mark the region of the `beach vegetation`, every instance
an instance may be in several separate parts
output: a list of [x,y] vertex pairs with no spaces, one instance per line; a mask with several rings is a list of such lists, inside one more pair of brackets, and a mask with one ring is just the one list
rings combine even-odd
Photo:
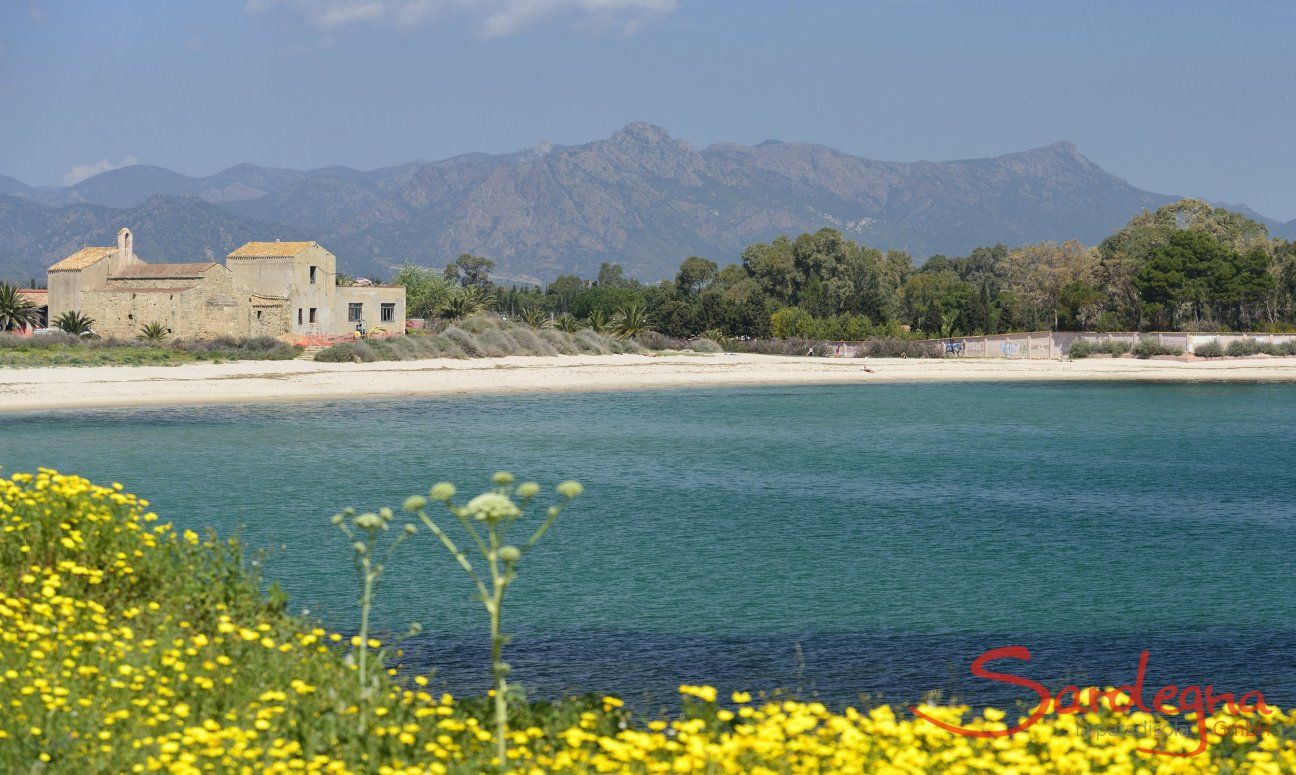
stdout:
[[621,306],[612,317],[611,327],[620,338],[632,338],[651,330],[652,318],[645,305],[636,301],[631,301]]
[[41,317],[39,309],[33,302],[21,293],[19,286],[9,283],[0,283],[0,332],[6,332],[22,328],[33,328],[39,324]]
[[163,341],[169,336],[170,332],[163,323],[157,322],[149,322],[140,327],[138,338],[141,340],[154,343]]
[[315,354],[315,360],[327,362],[366,362],[439,358],[468,358],[514,356],[549,356],[559,354],[616,354],[643,350],[640,342],[608,336],[586,329],[572,333],[552,328],[537,329],[492,315],[477,315],[440,327],[434,326],[424,331],[412,331],[405,335],[339,342]]
[[1089,340],[1081,339],[1073,342],[1069,347],[1067,351],[1067,356],[1072,359],[1082,359],[1087,358],[1095,353],[1095,345]]
[[1144,359],[1156,356],[1176,356],[1184,354],[1182,349],[1161,343],[1156,337],[1148,336],[1143,336],[1133,348],[1132,352],[1136,357]]
[[86,315],[78,311],[70,310],[60,314],[54,322],[54,327],[66,333],[77,336],[92,336],[94,321]]
[[1194,353],[1197,357],[1208,358],[1217,358],[1225,356],[1225,350],[1218,340],[1212,340],[1194,348]]
[[0,333],[0,366],[26,367],[39,366],[158,365],[173,365],[205,361],[274,360],[289,360],[298,356],[303,348],[269,337],[238,338],[220,337],[205,340],[169,339],[158,343],[141,340],[103,339],[57,332],[35,336],[19,336]]

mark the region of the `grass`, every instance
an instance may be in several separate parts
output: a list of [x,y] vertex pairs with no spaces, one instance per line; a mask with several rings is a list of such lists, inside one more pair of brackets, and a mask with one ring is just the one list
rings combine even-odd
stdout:
[[[1194,737],[1172,734],[1167,741],[1141,730],[1164,729],[1174,715],[1120,714],[1100,705],[1082,718],[1055,708],[1026,733],[991,740],[954,735],[890,706],[834,711],[812,700],[719,693],[707,685],[682,685],[679,712],[641,718],[629,713],[617,697],[592,695],[554,702],[510,699],[506,759],[498,759],[491,718],[500,706],[494,698],[433,696],[426,676],[399,671],[400,648],[377,639],[348,636],[288,613],[286,597],[272,584],[267,591],[237,542],[174,529],[119,484],[104,486],[44,469],[0,480],[0,703],[0,771],[32,773],[230,772],[409,773],[572,772],[1030,772],[1241,772],[1265,762],[1276,773],[1296,767],[1296,714],[1241,717],[1216,712],[1204,725],[1264,724],[1267,732],[1210,735],[1206,751],[1183,759],[1154,756],[1135,750],[1146,742],[1183,755],[1197,746]],[[922,714],[975,731],[1001,730],[1015,718],[990,708],[973,716],[966,707],[923,705]],[[479,524],[478,511],[498,510],[478,498],[471,500],[462,517]],[[351,515],[357,526],[373,523],[376,514]],[[421,530],[403,548],[429,544]],[[339,557],[360,551],[339,540]],[[358,654],[370,657],[362,674]],[[417,511],[424,498],[405,502]]]
[[147,365],[171,365],[204,361],[263,360],[285,360],[295,358],[302,349],[268,337],[242,339],[220,337],[208,340],[174,340],[162,342],[150,342],[134,340],[83,338],[61,333],[27,337],[0,334],[0,366],[21,367],[52,366]]

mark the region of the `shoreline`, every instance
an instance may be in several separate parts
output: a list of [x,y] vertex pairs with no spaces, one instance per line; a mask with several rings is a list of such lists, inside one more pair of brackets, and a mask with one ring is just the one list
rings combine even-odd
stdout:
[[132,407],[408,398],[428,396],[510,394],[779,385],[881,384],[940,382],[1050,382],[1073,381],[1156,382],[1296,382],[1296,357],[1196,361],[1093,358],[1075,361],[978,359],[836,359],[725,353],[697,354],[578,356],[512,356],[499,358],[392,361],[360,364],[305,361],[248,361],[152,366],[49,367],[0,369],[0,413]]

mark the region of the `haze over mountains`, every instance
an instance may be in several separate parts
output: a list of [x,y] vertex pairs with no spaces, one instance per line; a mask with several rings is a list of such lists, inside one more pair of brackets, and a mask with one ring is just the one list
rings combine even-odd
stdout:
[[[935,253],[962,255],[979,245],[1073,239],[1094,243],[1120,227],[1133,215],[1179,198],[1140,190],[1095,165],[1068,142],[986,159],[906,163],[869,160],[815,144],[767,141],[753,147],[723,142],[700,151],[651,124],[633,123],[606,139],[575,146],[541,145],[509,155],[468,154],[437,162],[416,162],[370,171],[336,167],[305,171],[238,165],[208,177],[192,177],[144,164],[104,172],[69,187],[35,188],[0,175],[0,278],[43,278],[45,267],[86,244],[110,244],[118,226],[133,227],[140,253],[149,261],[215,260],[249,239],[315,239],[333,251],[346,272],[386,276],[405,261],[439,267],[465,251],[494,258],[502,275],[548,280],[566,272],[592,278],[603,260],[620,262],[628,274],[650,281],[670,276],[685,255],[702,255],[722,264],[735,261],[746,244],[831,226],[870,246],[908,250],[918,262]],[[1275,235],[1296,237],[1296,223],[1262,219]]]

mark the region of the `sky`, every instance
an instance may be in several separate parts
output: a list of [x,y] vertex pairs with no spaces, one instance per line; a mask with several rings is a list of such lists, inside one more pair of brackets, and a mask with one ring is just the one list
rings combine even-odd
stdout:
[[1296,218],[1296,3],[1291,0],[1168,1],[1046,0],[743,0],[3,0],[0,4],[0,173],[34,185],[62,185],[125,163],[151,164],[202,176],[241,162],[301,169],[337,165],[366,169],[475,151],[510,153],[546,140],[567,145],[603,138],[633,120],[653,123],[700,148],[721,140],[752,144],[768,139],[811,141],[870,158],[906,161],[984,157],[1069,140],[1103,168],[1147,190],[1247,205],[1280,221]]

